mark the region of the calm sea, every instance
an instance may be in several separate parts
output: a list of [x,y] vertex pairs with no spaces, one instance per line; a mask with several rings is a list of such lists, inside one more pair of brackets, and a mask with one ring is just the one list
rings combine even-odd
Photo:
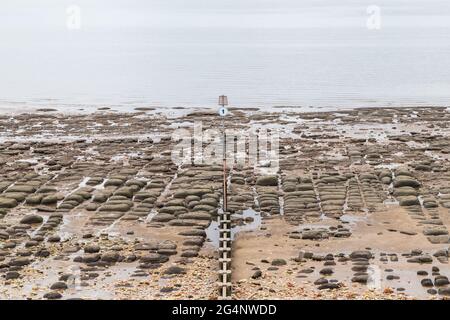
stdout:
[[0,6],[0,106],[61,106],[96,105],[141,106],[215,106],[219,94],[228,94],[231,104],[238,106],[361,106],[450,105],[450,0],[188,0],[2,0]]

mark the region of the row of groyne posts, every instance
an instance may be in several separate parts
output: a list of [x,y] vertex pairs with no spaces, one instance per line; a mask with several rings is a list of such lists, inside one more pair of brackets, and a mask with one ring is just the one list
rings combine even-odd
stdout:
[[219,279],[219,294],[221,299],[230,299],[231,297],[232,286],[231,277],[232,272],[231,269],[231,263],[232,253],[231,248],[232,244],[231,225],[231,217],[227,207],[227,174],[226,151],[226,134],[224,128],[224,123],[223,119],[228,112],[225,106],[228,105],[228,100],[226,96],[219,96],[219,105],[221,105],[221,109],[219,110],[219,114],[222,118],[223,157],[223,210],[219,212],[218,219],[219,229],[218,227],[219,235],[219,269],[218,273]]

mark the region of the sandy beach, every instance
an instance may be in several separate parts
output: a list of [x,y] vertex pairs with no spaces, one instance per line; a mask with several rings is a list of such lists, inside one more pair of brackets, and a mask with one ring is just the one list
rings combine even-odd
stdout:
[[[445,107],[393,108],[363,108],[334,111],[320,111],[281,107],[264,111],[257,108],[230,108],[230,115],[223,120],[225,128],[243,131],[259,125],[279,133],[279,167],[274,171],[264,165],[234,167],[228,171],[228,204],[233,223],[232,278],[234,299],[444,299],[450,295],[448,258],[450,217],[449,128],[450,112]],[[191,130],[195,122],[201,122],[204,130],[222,127],[221,119],[213,109],[166,109],[143,108],[125,113],[104,107],[91,112],[64,113],[52,108],[23,112],[2,112],[0,120],[0,299],[218,299],[217,213],[222,209],[222,165],[173,163],[171,154],[176,144],[170,137],[175,129]]]

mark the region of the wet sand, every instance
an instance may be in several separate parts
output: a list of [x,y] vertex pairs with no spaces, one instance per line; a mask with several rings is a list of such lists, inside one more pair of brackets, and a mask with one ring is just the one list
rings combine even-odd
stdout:
[[[261,125],[280,131],[280,160],[278,171],[264,165],[235,167],[229,172],[229,208],[233,215],[233,297],[241,299],[441,299],[450,296],[448,259],[450,218],[449,127],[450,113],[444,108],[385,108],[319,112],[279,108],[274,112],[234,109],[225,121],[226,127],[242,130]],[[220,127],[221,121],[214,110],[197,110],[173,109],[172,115],[149,108],[127,113],[106,109],[87,114],[64,114],[51,109],[32,112],[0,115],[0,299],[217,299],[217,239],[215,233],[217,214],[222,208],[222,165],[177,165],[172,162],[171,153],[176,143],[170,139],[173,130],[179,127],[190,129],[195,121],[202,121],[203,129]]]

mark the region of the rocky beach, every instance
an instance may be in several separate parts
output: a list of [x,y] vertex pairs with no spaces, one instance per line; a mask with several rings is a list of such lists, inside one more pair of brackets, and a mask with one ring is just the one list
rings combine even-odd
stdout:
[[390,108],[360,108],[335,111],[286,107],[263,110],[256,108],[230,108],[230,115],[223,120],[214,109],[173,108],[164,110],[142,107],[129,112],[103,107],[91,112],[64,113],[52,108],[1,113],[0,119],[0,299],[218,299],[217,213],[222,209],[222,164],[174,164],[171,155],[176,143],[171,136],[175,129],[191,130],[195,122],[201,122],[204,129],[225,127],[238,132],[261,126],[279,134],[279,162],[274,171],[265,164],[232,167],[228,172],[228,208],[231,213],[233,229],[232,268],[233,299],[447,299],[450,295],[449,238],[450,216],[450,110],[444,107]]

